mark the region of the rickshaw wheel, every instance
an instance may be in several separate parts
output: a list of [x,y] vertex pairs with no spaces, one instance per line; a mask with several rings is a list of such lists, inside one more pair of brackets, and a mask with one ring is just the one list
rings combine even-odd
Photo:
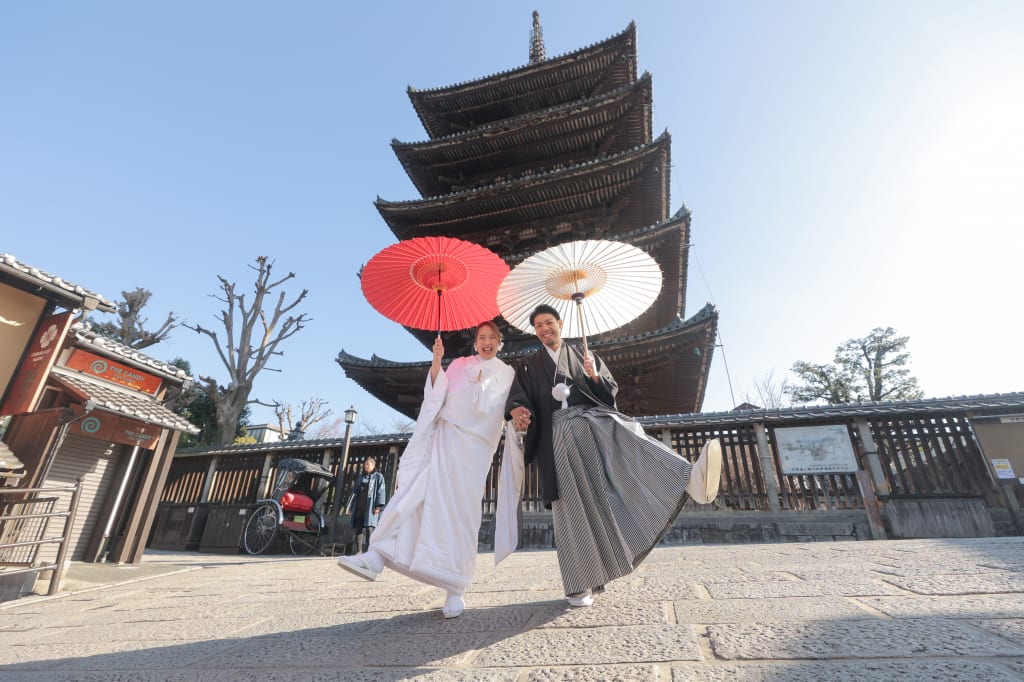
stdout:
[[243,542],[245,550],[250,554],[260,554],[266,551],[272,543],[278,527],[276,508],[270,504],[263,504],[253,511],[246,523],[243,534]]
[[292,554],[298,556],[306,556],[312,554],[319,543],[319,536],[311,533],[288,532],[288,539],[289,548]]

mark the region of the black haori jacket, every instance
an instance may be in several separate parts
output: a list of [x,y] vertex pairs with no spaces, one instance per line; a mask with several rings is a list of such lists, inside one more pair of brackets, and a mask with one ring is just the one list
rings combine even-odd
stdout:
[[603,406],[614,410],[617,384],[602,360],[595,355],[594,360],[599,377],[597,381],[588,378],[583,369],[582,351],[563,341],[560,351],[556,378],[556,368],[548,352],[543,348],[525,359],[516,370],[516,378],[512,385],[506,407],[506,420],[514,407],[524,407],[531,411],[531,424],[524,438],[525,457],[527,462],[536,462],[540,478],[542,497],[546,508],[559,497],[554,467],[552,418],[555,411],[561,408],[561,403],[552,396],[552,387],[562,381],[570,387],[568,406],[584,405]]

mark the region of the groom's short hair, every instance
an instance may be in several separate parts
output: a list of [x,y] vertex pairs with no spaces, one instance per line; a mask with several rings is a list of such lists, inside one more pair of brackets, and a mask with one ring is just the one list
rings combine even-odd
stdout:
[[561,319],[557,310],[553,307],[547,304],[539,304],[534,310],[529,317],[531,326],[535,325],[534,324],[535,317],[541,314],[550,314],[557,320]]

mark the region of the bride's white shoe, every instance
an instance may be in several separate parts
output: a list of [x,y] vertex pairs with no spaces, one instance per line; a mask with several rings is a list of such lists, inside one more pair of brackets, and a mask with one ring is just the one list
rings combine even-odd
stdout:
[[465,606],[463,597],[458,595],[449,595],[446,600],[442,610],[443,618],[452,619],[461,616],[464,610]]
[[374,568],[367,559],[365,554],[350,556],[340,556],[337,561],[338,566],[358,576],[370,581],[376,580],[381,571]]

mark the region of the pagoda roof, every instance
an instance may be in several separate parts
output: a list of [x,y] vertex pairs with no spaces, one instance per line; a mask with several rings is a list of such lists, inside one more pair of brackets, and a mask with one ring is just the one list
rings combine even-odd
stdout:
[[451,192],[456,188],[488,183],[497,175],[516,175],[529,168],[576,163],[597,154],[622,152],[651,140],[651,117],[652,83],[650,73],[645,73],[639,80],[598,96],[516,116],[459,133],[421,142],[392,142],[393,150],[421,195],[432,196]]
[[666,131],[652,142],[622,153],[610,155],[564,168],[557,168],[541,173],[528,173],[513,179],[502,179],[489,186],[435,197],[398,202],[388,201],[378,198],[374,205],[398,239],[436,235],[455,236],[482,243],[489,231],[516,226],[517,238],[524,240],[530,238],[529,223],[549,223],[554,219],[571,222],[576,215],[608,216],[616,212],[622,216],[622,223],[633,226],[653,223],[666,219],[669,199],[670,134]]
[[514,116],[590,97],[635,81],[637,76],[636,39],[635,24],[631,22],[622,33],[567,54],[481,78],[445,87],[420,90],[409,86],[408,95],[429,137],[436,138]]
[[[606,362],[619,384],[618,404],[623,413],[635,415],[696,412],[702,404],[717,331],[718,311],[710,303],[688,320],[677,318],[665,327],[645,333],[606,338],[592,337],[588,345]],[[396,362],[374,355],[369,359],[360,358],[342,350],[336,360],[348,377],[383,402],[410,418],[415,418],[422,400],[423,380],[431,362]],[[540,347],[535,343],[516,352],[499,354],[503,360],[514,365]]]

